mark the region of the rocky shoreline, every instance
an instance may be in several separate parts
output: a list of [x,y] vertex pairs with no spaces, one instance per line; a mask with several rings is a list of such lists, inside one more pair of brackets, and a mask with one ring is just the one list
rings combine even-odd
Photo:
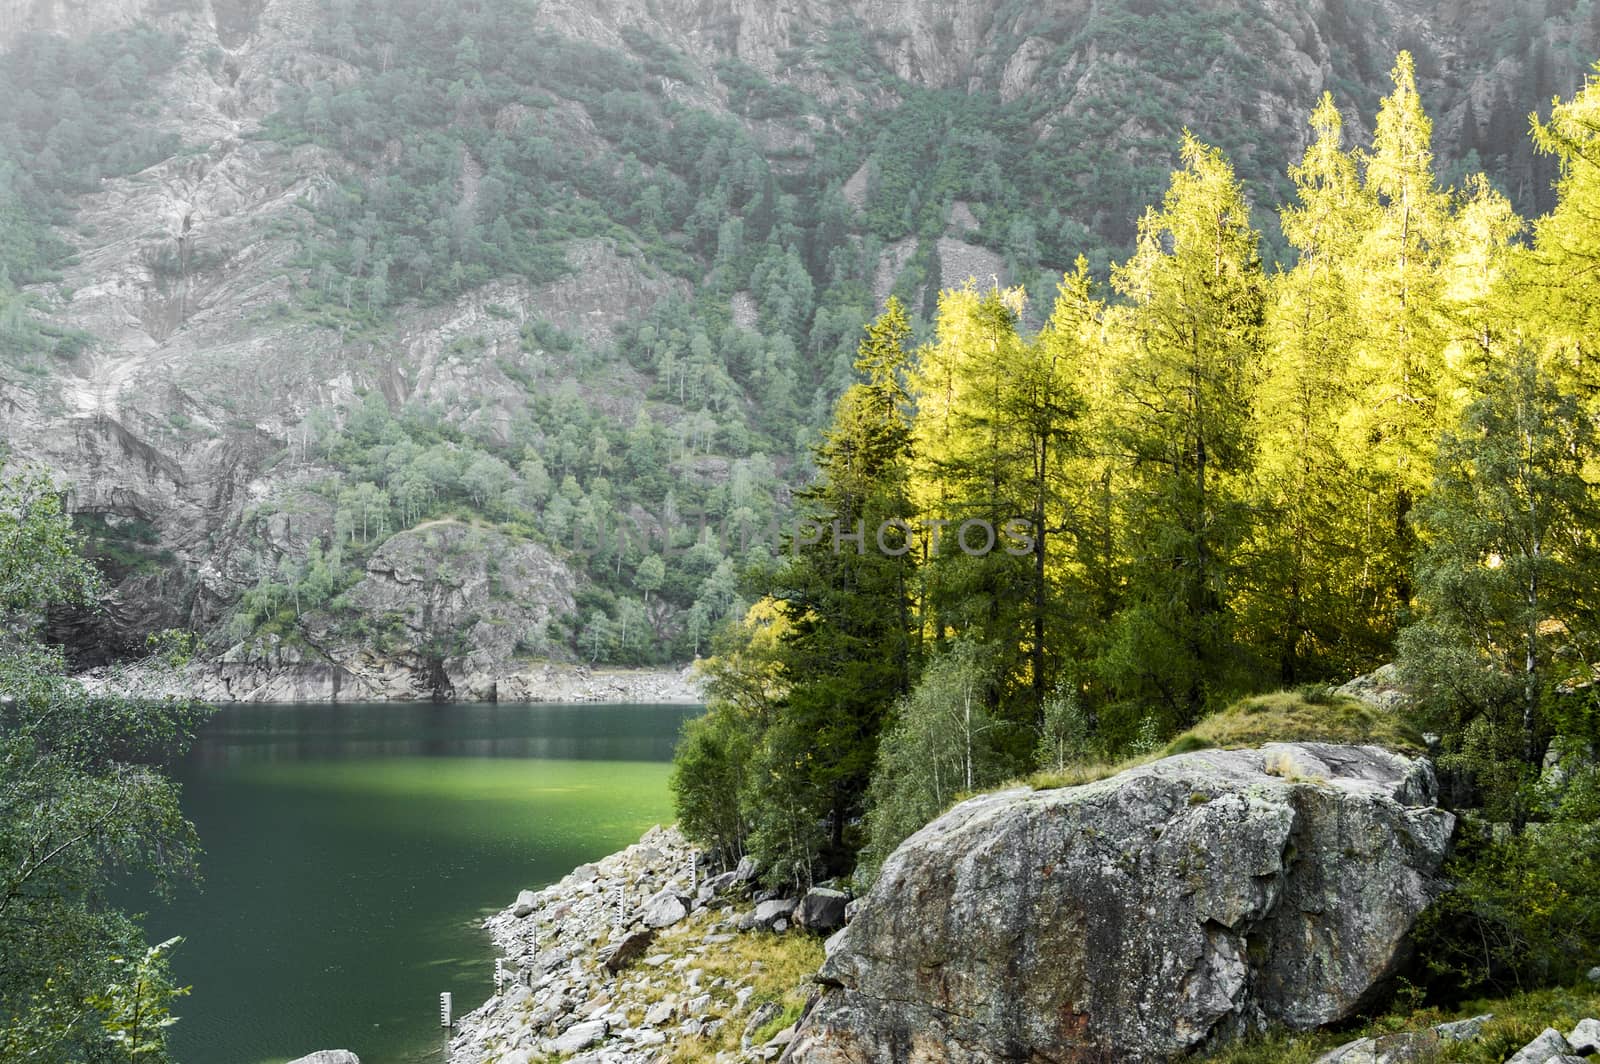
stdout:
[[[90,690],[147,698],[186,697],[212,703],[322,703],[439,701],[409,670],[396,667],[358,671],[327,664],[268,664],[197,661],[178,671],[117,667],[96,668],[77,677]],[[660,669],[597,668],[563,663],[546,663],[498,676],[473,676],[454,686],[447,702],[554,703],[644,703],[693,705],[705,700],[694,665]]]
[[523,891],[513,905],[485,921],[507,975],[503,991],[461,1018],[449,1045],[449,1064],[522,1064],[557,1056],[604,1064],[639,1064],[666,1059],[682,1047],[709,1058],[754,1062],[775,1060],[794,1037],[794,1024],[823,953],[822,935],[843,926],[847,897],[843,892],[814,889],[801,899],[777,899],[755,887],[755,868],[746,860],[736,870],[708,877],[689,842],[674,828],[655,827],[629,848],[577,869],[543,891]]
[[[651,828],[639,842],[516,900],[484,922],[505,972],[500,992],[460,1018],[449,1044],[447,1064],[523,1064],[560,1058],[590,1064],[664,1064],[669,1061],[967,1061],[1109,1059],[1140,1064],[1176,1059],[1268,1028],[1329,1032],[1376,1004],[1404,965],[1411,923],[1443,884],[1434,877],[1451,833],[1451,815],[1435,806],[1431,765],[1374,747],[1301,742],[1172,756],[1078,788],[1000,791],[964,801],[901,844],[863,899],[823,885],[791,898],[761,889],[753,862],[716,874],[676,828]],[[1324,1051],[1317,1064],[1424,1060],[1446,1042],[1505,1041],[1507,1025],[1488,1014],[1439,1023],[1424,1029],[1376,1032]],[[1600,1023],[1587,1017],[1566,1035],[1550,1027],[1531,1042],[1519,1036],[1508,1064],[1564,1064],[1600,1050]]]

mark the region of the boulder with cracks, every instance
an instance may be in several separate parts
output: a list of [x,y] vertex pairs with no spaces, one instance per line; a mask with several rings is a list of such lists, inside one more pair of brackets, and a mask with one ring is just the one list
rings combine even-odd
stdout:
[[1373,1002],[1406,959],[1408,932],[1438,889],[1436,877],[1453,829],[1453,816],[1435,806],[1431,766],[1376,748],[1296,742],[1247,751],[1203,751],[1171,757],[1083,787],[1045,791],[1009,790],[965,801],[906,841],[889,859],[855,919],[835,941],[817,978],[823,987],[784,1059],[809,1062],[1054,1060],[1158,1061],[1269,1022],[1303,1030],[1347,1018]]

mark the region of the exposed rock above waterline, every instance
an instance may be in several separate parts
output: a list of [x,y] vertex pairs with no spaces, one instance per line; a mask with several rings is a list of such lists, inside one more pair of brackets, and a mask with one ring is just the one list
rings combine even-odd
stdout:
[[[405,670],[383,666],[361,672],[323,663],[268,663],[224,662],[198,662],[174,675],[155,675],[127,669],[96,669],[79,677],[89,688],[145,697],[184,696],[214,703],[337,703],[429,700],[433,695]],[[501,673],[481,674],[455,690],[454,701],[496,701],[509,704],[540,703],[621,703],[695,705],[705,698],[692,666],[676,669],[610,669],[551,663]]]
[[1435,878],[1454,826],[1452,815],[1434,806],[1431,766],[1377,748],[1275,743],[1253,751],[1205,751],[1168,758],[1088,786],[1048,791],[1009,790],[966,801],[913,836],[890,858],[853,921],[833,945],[818,977],[825,987],[784,1059],[804,1062],[1064,1060],[1156,1061],[1269,1021],[1303,1030],[1347,1018],[1375,1001],[1405,959],[1408,932],[1440,887]]
[[804,974],[821,961],[821,940],[794,929],[783,935],[735,929],[750,916],[750,881],[730,872],[705,879],[695,867],[696,852],[677,829],[653,828],[637,843],[594,864],[582,865],[556,884],[520,895],[513,906],[491,917],[485,925],[502,956],[508,979],[502,992],[462,1017],[447,1057],[454,1064],[519,1064],[577,1053],[606,1064],[655,1064],[677,1050],[701,1059],[763,1061],[776,1059],[790,1034],[781,1016],[798,1014],[807,989]]

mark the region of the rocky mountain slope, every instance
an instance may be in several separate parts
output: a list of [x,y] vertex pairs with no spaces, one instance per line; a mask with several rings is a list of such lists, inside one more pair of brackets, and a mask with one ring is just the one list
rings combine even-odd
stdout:
[[[185,625],[203,633],[205,656],[258,669],[394,674],[386,689],[436,695],[476,688],[543,658],[649,663],[693,656],[713,621],[736,608],[737,546],[697,540],[695,518],[760,524],[782,513],[790,487],[805,477],[807,445],[846,376],[857,329],[890,291],[926,312],[938,286],[991,277],[1039,288],[1081,251],[1101,265],[1126,245],[1136,213],[1161,193],[1182,125],[1228,148],[1264,205],[1278,198],[1316,96],[1334,90],[1357,128],[1368,127],[1395,48],[1417,50],[1446,168],[1488,164],[1531,211],[1548,183],[1520,139],[1525,111],[1576,84],[1598,43],[1593,2],[1393,0],[1179,4],[1160,0],[1112,0],[1044,6],[996,0],[803,0],[779,6],[742,0],[501,1],[432,13],[350,0],[3,0],[0,45],[23,90],[6,134],[0,206],[46,236],[0,240],[0,443],[61,476],[119,592],[102,615],[59,618],[56,629],[86,666],[136,648],[149,629]],[[421,581],[396,581],[392,556],[432,550],[411,528],[439,519],[474,529],[476,559]],[[64,85],[27,66],[48,41],[117,58],[102,81]],[[113,118],[134,153],[86,148],[76,117],[88,105]],[[572,546],[628,522],[636,541],[597,552]],[[503,582],[488,570],[490,557],[528,560],[537,577]]]

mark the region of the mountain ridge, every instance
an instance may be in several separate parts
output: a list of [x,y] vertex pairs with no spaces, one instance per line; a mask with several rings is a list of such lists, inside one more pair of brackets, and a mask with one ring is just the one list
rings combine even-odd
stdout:
[[[0,7],[0,45],[16,63],[53,33],[68,47],[109,47],[140,25],[175,43],[176,55],[122,119],[159,160],[60,191],[50,229],[72,252],[20,294],[35,343],[0,362],[6,446],[73,484],[73,507],[97,526],[122,604],[104,618],[62,618],[56,627],[86,665],[137,646],[146,630],[174,625],[200,630],[207,656],[273,659],[331,625],[335,665],[386,623],[350,598],[384,539],[433,514],[480,514],[511,535],[559,544],[627,517],[666,539],[601,560],[557,551],[581,588],[568,612],[514,642],[500,668],[535,655],[648,664],[695,655],[712,623],[739,607],[732,571],[753,559],[704,548],[651,589],[640,564],[694,539],[672,516],[685,503],[720,517],[771,518],[808,474],[807,450],[845,380],[858,328],[891,291],[926,312],[936,291],[969,276],[1043,288],[1081,251],[1101,268],[1124,249],[1139,208],[1160,197],[1182,125],[1223,144],[1265,208],[1308,135],[1305,119],[1320,92],[1334,90],[1355,130],[1367,130],[1393,50],[1418,50],[1447,174],[1490,157],[1526,206],[1539,207],[1541,173],[1509,113],[1576,84],[1595,38],[1593,5],[1425,2],[1171,5],[1159,0],[1077,3],[1044,11],[1022,3],[807,0],[776,7],[739,0],[489,3],[422,29],[359,0],[117,0],[9,0]],[[383,495],[378,532],[353,531],[364,485]],[[40,167],[24,128],[10,153],[26,176]],[[61,157],[71,144],[59,121],[36,141]],[[73,105],[55,96],[27,110],[48,124]],[[376,97],[415,84],[415,100]],[[1268,224],[1267,256],[1285,254]],[[399,103],[434,108],[402,119]]]

